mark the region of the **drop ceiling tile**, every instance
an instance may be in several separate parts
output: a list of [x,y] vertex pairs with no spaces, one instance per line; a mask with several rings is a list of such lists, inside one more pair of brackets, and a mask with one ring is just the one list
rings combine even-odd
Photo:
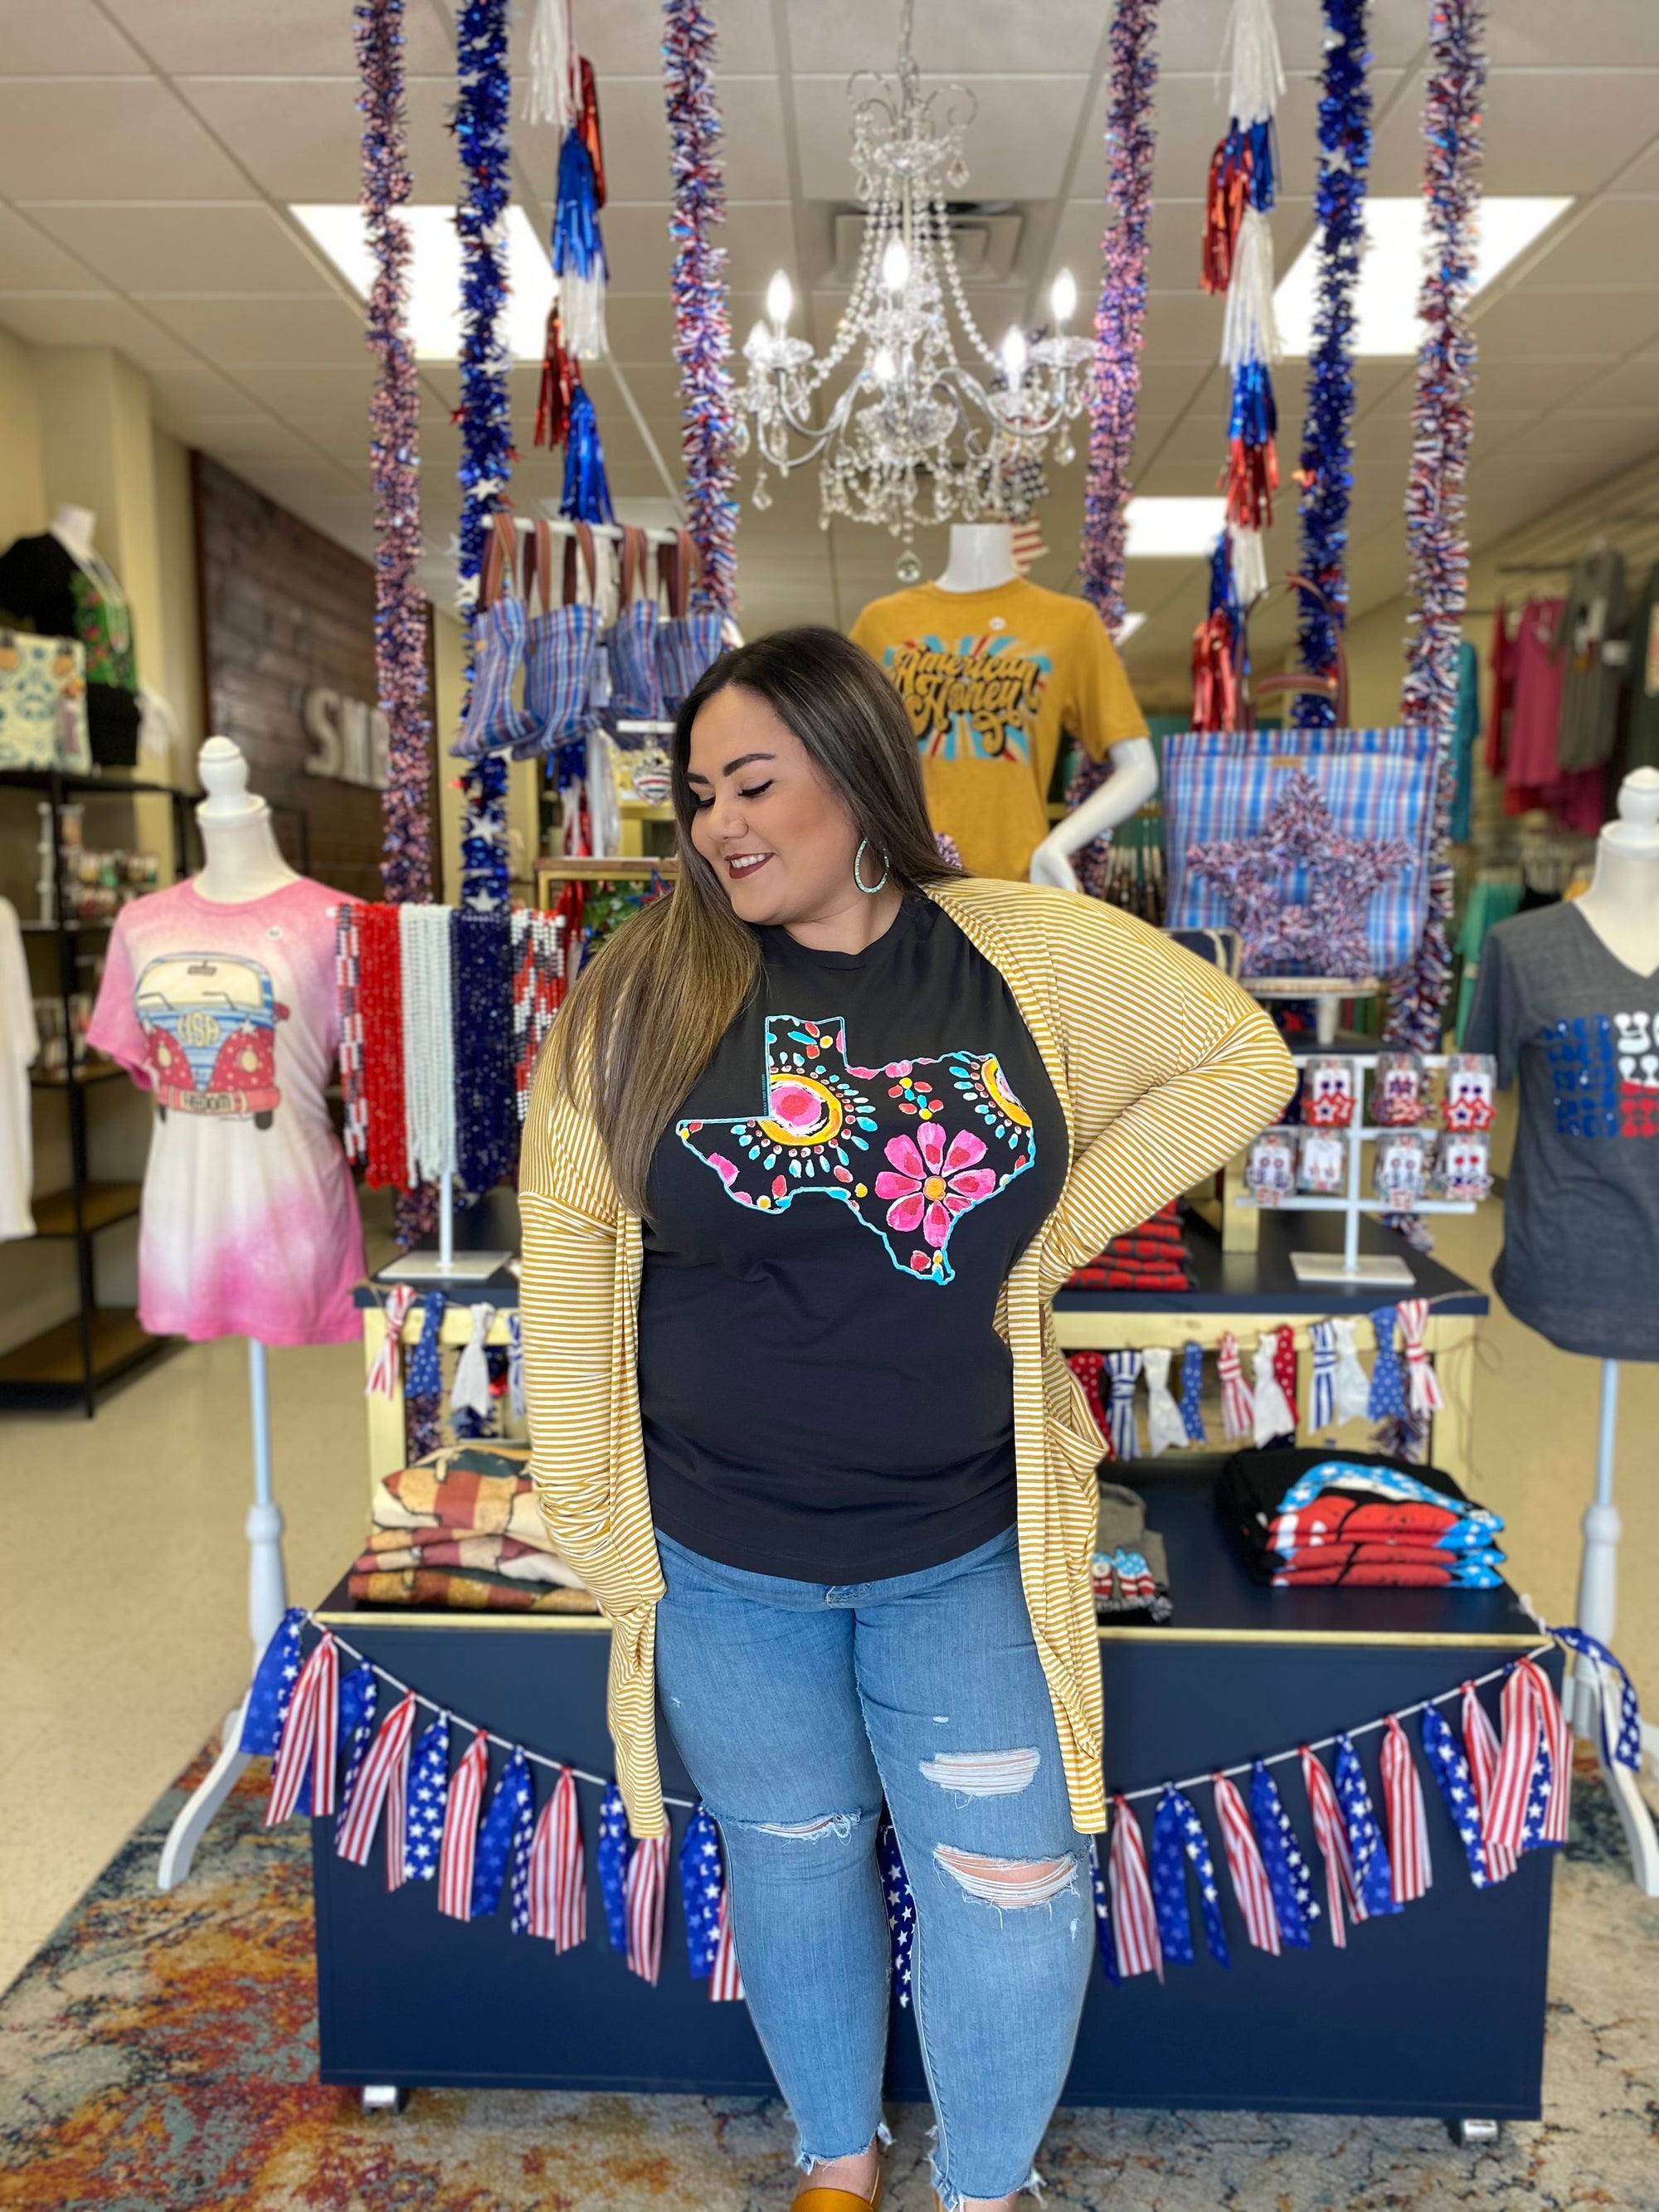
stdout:
[[232,417],[260,411],[248,392],[210,368],[195,363],[150,369],[148,374],[154,410],[167,428],[188,440],[191,424],[199,417]]
[[99,277],[79,260],[66,252],[39,228],[35,220],[9,209],[0,208],[0,291],[41,292],[59,290],[83,294],[99,283]]
[[1134,488],[1140,494],[1153,497],[1188,496],[1200,497],[1217,493],[1218,488],[1217,480],[1224,454],[1218,445],[1216,458],[1184,460],[1160,457],[1145,462],[1137,458]]
[[[659,0],[606,0],[603,7],[584,7],[578,20],[581,50],[594,65],[603,103],[608,78],[630,75],[649,76],[660,83],[661,7]],[[714,65],[717,76],[775,70],[776,63],[769,0],[722,0],[714,12]],[[520,24],[528,23],[532,10],[521,10]]]
[[[674,329],[672,308],[665,295],[611,294],[606,303],[607,334],[611,353],[623,364],[659,364],[672,361]],[[733,320],[735,328],[747,328],[734,311]]]
[[[282,0],[279,6],[263,8],[234,0],[107,0],[106,12],[125,27],[159,70],[177,75],[286,75],[301,58],[313,73],[349,75],[356,71],[352,11],[332,0]],[[419,6],[404,9],[404,69],[410,76],[434,74],[451,77],[454,66],[453,43],[434,10]]]
[[236,465],[234,472],[276,501],[303,512],[298,502],[309,500],[327,501],[338,511],[356,513],[359,498],[365,523],[373,526],[367,469],[361,472],[361,484],[354,484],[354,472],[342,465],[317,460],[299,462],[250,460]]
[[1478,319],[1480,348],[1503,356],[1554,356],[1569,344],[1575,357],[1616,358],[1659,337],[1659,290],[1605,292],[1589,295],[1549,290],[1527,284],[1492,301]]
[[1502,7],[1493,10],[1486,27],[1486,45],[1494,69],[1506,72],[1516,67],[1559,66],[1567,46],[1572,61],[1579,66],[1617,66],[1656,57],[1659,48],[1659,27],[1649,0],[1597,0],[1597,4],[1565,19],[1558,0],[1503,0]]
[[1645,354],[1616,366],[1587,382],[1578,392],[1577,404],[1592,409],[1645,408],[1659,417],[1659,352]]
[[[963,198],[1027,200],[1052,198],[1062,189],[1066,163],[1087,80],[1061,76],[965,78],[978,110],[963,143],[969,178]],[[850,161],[851,127],[845,75],[796,77],[794,93],[803,196],[811,200],[848,201],[855,197]]]
[[1554,464],[1523,471],[1496,469],[1491,477],[1472,471],[1469,494],[1471,542],[1485,547],[1494,538],[1540,516],[1593,483],[1597,472],[1571,465]]
[[1659,446],[1659,424],[1646,409],[1593,413],[1574,408],[1542,418],[1510,447],[1510,454],[1524,458],[1528,467],[1581,461],[1588,468],[1610,470],[1650,453]]
[[1146,327],[1145,358],[1150,362],[1173,362],[1184,366],[1212,363],[1218,358],[1222,329],[1223,302],[1195,292],[1149,295]]
[[[963,3],[963,0],[920,0],[912,47],[921,70],[924,92],[943,76],[1086,73],[1092,68],[1106,28],[1105,15],[1097,0],[1043,0],[1040,8]],[[897,52],[896,11],[889,0],[843,0],[831,9],[818,0],[792,0],[788,11],[793,63],[797,73],[839,73],[843,84],[852,69],[885,74],[895,66]]]
[[251,363],[238,367],[234,373],[235,383],[260,403],[285,417],[344,413],[350,409],[366,412],[374,384],[374,369],[366,355],[361,361],[351,364],[297,366]]
[[110,12],[90,0],[52,0],[49,7],[35,0],[0,0],[0,74],[5,77],[147,75],[147,62],[110,19]]
[[[665,201],[672,196],[663,88],[659,77],[617,79],[599,87],[608,196],[615,203]],[[725,182],[732,201],[769,201],[788,198],[781,99],[775,76],[726,76],[718,84],[724,129]]]
[[[623,368],[628,386],[642,412],[653,421],[675,420],[679,403],[680,382],[678,368],[672,363],[629,363]],[[602,362],[584,366],[584,377],[603,420],[624,406],[611,363]]]
[[25,203],[33,219],[112,283],[131,295],[171,292],[337,295],[343,289],[338,279],[331,277],[317,248],[310,247],[269,207],[255,204],[215,206],[198,204],[62,204]]
[[[236,153],[259,188],[278,200],[307,203],[356,202],[360,186],[361,142],[356,76],[198,76],[179,79],[177,89],[204,124]],[[445,122],[454,97],[453,80],[415,79],[407,86],[408,137],[414,199],[418,203],[447,202],[456,197],[459,173],[454,145]],[[147,177],[147,187],[153,197],[167,196]],[[234,198],[234,191],[196,196]],[[68,197],[69,191],[52,186],[52,197]]]
[[1570,214],[1562,226],[1559,240],[1527,269],[1523,287],[1568,291],[1632,286],[1650,282],[1653,274],[1655,235],[1659,227],[1659,196],[1608,200],[1586,208],[1576,221]]
[[[1154,236],[1158,229],[1158,210],[1168,201],[1203,198],[1212,152],[1227,128],[1226,86],[1206,70],[1190,76],[1165,76],[1160,80],[1157,99],[1157,146],[1154,162]],[[1313,187],[1316,151],[1317,79],[1306,75],[1290,76],[1278,114],[1282,188],[1289,203],[1310,198]],[[1380,104],[1398,82],[1398,72],[1378,69],[1372,71],[1373,96]],[[1090,126],[1097,144],[1104,137],[1107,93],[1103,87]],[[1280,226],[1275,222],[1275,238],[1280,238]]]
[[[601,220],[613,287],[620,290],[642,292],[666,289],[672,276],[673,246],[668,229],[670,209],[667,204],[636,203],[607,207]],[[793,270],[796,259],[791,208],[787,201],[734,204],[720,240],[728,253],[728,283],[735,290],[763,292],[777,268]]]
[[15,198],[121,198],[132,191],[137,179],[150,197],[231,201],[250,197],[245,179],[198,120],[166,86],[154,79],[60,80],[46,88],[25,80],[0,82],[0,195]]
[[36,346],[109,346],[123,353],[137,366],[148,370],[189,362],[194,357],[190,348],[143,312],[110,293],[83,295],[11,295],[0,301],[0,321]]
[[[233,469],[240,470],[248,465],[281,462],[314,466],[320,456],[316,444],[268,416],[227,424],[209,417],[198,424],[191,441]],[[367,440],[357,455],[340,458],[367,460]]]
[[[1488,410],[1499,414],[1537,410],[1559,404],[1579,392],[1604,369],[1606,362],[1585,358],[1506,357],[1501,349],[1489,343],[1483,320],[1476,325],[1479,350],[1473,404],[1477,444],[1483,415]],[[1559,334],[1562,343],[1577,345],[1570,322]],[[1410,384],[1401,386],[1409,406]]]
[[360,314],[343,301],[331,299],[197,298],[169,296],[147,301],[149,311],[194,349],[222,365],[296,364],[350,367],[364,352]]
[[[1490,194],[1576,195],[1596,189],[1653,138],[1659,125],[1659,68],[1651,35],[1640,57],[1650,65],[1588,70],[1561,66],[1573,56],[1569,16],[1561,15],[1557,65],[1535,71],[1504,71],[1492,87],[1483,109],[1482,186]],[[1395,107],[1376,134],[1370,174],[1371,190],[1382,194],[1413,194],[1422,173],[1421,100],[1414,93]]]
[[[1152,210],[1148,241],[1147,280],[1149,289],[1164,292],[1197,291],[1203,219],[1203,201],[1195,198],[1160,201]],[[1102,266],[1103,234],[1107,215],[1102,199],[1073,198],[1066,203],[1042,276],[1041,297],[1046,301],[1047,286],[1060,266],[1070,266],[1085,306],[1079,309],[1079,325],[1086,322],[1086,304],[1098,289]],[[1274,218],[1279,265],[1288,268],[1297,249],[1291,243],[1299,224],[1305,228],[1310,219],[1311,202],[1283,199]]]

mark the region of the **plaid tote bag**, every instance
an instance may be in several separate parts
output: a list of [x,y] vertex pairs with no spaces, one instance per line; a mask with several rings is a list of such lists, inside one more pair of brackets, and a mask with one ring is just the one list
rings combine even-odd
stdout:
[[[1337,834],[1357,840],[1404,842],[1413,857],[1369,902],[1364,916],[1366,943],[1374,973],[1385,977],[1401,970],[1415,955],[1425,925],[1433,847],[1437,752],[1434,734],[1425,728],[1396,727],[1369,730],[1300,729],[1178,733],[1164,740],[1163,799],[1169,891],[1167,925],[1172,931],[1224,927],[1235,919],[1224,887],[1188,868],[1186,857],[1194,847],[1262,837],[1290,779],[1299,773],[1312,778]],[[1285,903],[1304,903],[1309,893],[1305,870],[1293,865],[1285,868],[1281,893]]]

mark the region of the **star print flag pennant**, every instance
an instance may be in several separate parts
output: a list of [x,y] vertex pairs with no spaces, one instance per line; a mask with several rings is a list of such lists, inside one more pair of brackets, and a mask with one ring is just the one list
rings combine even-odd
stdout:
[[1576,1655],[1575,1679],[1589,1670],[1598,1692],[1601,1758],[1604,1766],[1618,1763],[1639,1774],[1642,1762],[1642,1734],[1637,1693],[1624,1667],[1606,1646],[1577,1627],[1550,1627],[1548,1634]]
[[1489,1886],[1478,1798],[1466,1755],[1449,1723],[1437,1707],[1429,1705],[1422,1714],[1421,1730],[1425,1753],[1463,1847],[1473,1884],[1478,1889]]
[[324,1632],[301,1670],[276,1755],[265,1820],[267,1826],[276,1825],[296,1811],[303,1783],[311,1780],[311,1809],[322,1815],[333,1814],[337,1801],[338,1650],[331,1633]]
[[718,1915],[718,1933],[710,1979],[710,1999],[718,2002],[744,2002],[746,1997],[736,1952],[734,1934],[732,1927],[730,1887],[722,1890]]
[[668,1838],[666,1835],[636,1838],[625,1877],[625,1904],[628,1932],[627,1964],[629,1970],[654,1986],[659,1979],[667,1884]]
[[1206,1441],[1201,1408],[1203,1350],[1197,1341],[1188,1341],[1183,1347],[1182,1369],[1181,1416],[1190,1445],[1203,1445]]
[[1408,1741],[1398,1719],[1390,1715],[1384,1728],[1380,1761],[1392,1898],[1396,1908],[1421,1898],[1431,1885],[1432,1875],[1423,1792]]
[[689,1824],[679,1852],[678,1869],[691,1978],[704,1978],[713,1972],[721,1923],[721,1905],[725,1889],[720,1841],[714,1820],[704,1806],[699,1802]]
[[890,1821],[884,1821],[879,1833],[878,1856],[890,1932],[893,1996],[902,2008],[909,2006],[911,1989],[911,1960],[915,1925],[914,1901],[896,1834]]
[[[497,1911],[514,1856],[515,1842],[521,1827],[527,1836],[533,1816],[534,1790],[524,1752],[515,1746],[504,1765],[488,1809],[477,1830],[468,1917],[477,1919]],[[517,1900],[514,1897],[513,1917],[517,1918]]]
[[1401,1909],[1394,1896],[1392,1871],[1381,1826],[1376,1819],[1362,1765],[1350,1737],[1345,1734],[1336,1739],[1335,1788],[1341,1811],[1357,1894],[1367,1918]]
[[1234,1895],[1252,1946],[1277,1956],[1281,1953],[1280,1929],[1273,1894],[1260,1846],[1241,1796],[1231,1781],[1218,1772],[1212,1777],[1212,1796]]
[[487,1778],[489,1747],[485,1735],[476,1733],[451,1781],[440,1855],[438,1910],[447,1917],[466,1922],[471,1917],[479,1816]]
[[518,1930],[515,1886],[515,1930],[552,1941],[559,1954],[586,1941],[586,1875],[574,1776],[569,1767],[562,1767],[554,1790],[538,1815],[529,1847],[525,1877],[528,1887],[527,1931]]
[[610,1942],[613,1948],[626,1952],[629,1947],[629,1929],[626,1899],[626,1877],[634,1844],[620,1789],[613,1778],[601,1802],[596,1857]]
[[396,1889],[404,1879],[404,1784],[417,1700],[410,1692],[389,1714],[365,1760],[346,1808],[336,1831],[336,1848],[339,1856],[359,1866],[367,1863],[377,1825],[384,1808],[387,1827],[387,1887]]
[[1367,1415],[1373,1421],[1406,1420],[1408,1414],[1406,1371],[1395,1342],[1397,1316],[1395,1307],[1386,1305],[1375,1310],[1371,1316],[1377,1352],[1370,1380]]
[[1500,1752],[1497,1734],[1473,1683],[1463,1685],[1462,1714],[1464,1748],[1480,1818],[1488,1877],[1494,1883],[1506,1879],[1515,1869],[1517,1856],[1493,1837],[1491,1826],[1494,1785]]
[[424,1731],[415,1749],[408,1774],[404,1868],[405,1880],[431,1880],[437,1875],[448,1795],[448,1717],[441,1712]]
[[1114,1796],[1108,1856],[1109,1886],[1120,1974],[1126,1978],[1152,1971],[1163,1981],[1164,1967],[1158,1921],[1149,1877],[1145,1841],[1132,1808],[1123,1796]]
[[345,1771],[340,1791],[339,1818],[343,1822],[349,1817],[351,1805],[374,1729],[378,1703],[377,1680],[373,1667],[364,1663],[343,1678],[339,1686],[338,1736],[345,1748]]
[[1154,1818],[1152,1856],[1152,1883],[1161,1944],[1166,1959],[1177,1963],[1193,1963],[1194,1953],[1186,1882],[1186,1862],[1190,1861],[1199,1885],[1201,1913],[1210,1952],[1221,1966],[1231,1964],[1212,1860],[1202,1825],[1191,1802],[1171,1784],[1166,1784]]
[[278,1752],[301,1668],[301,1635],[307,1616],[304,1607],[290,1607],[283,1615],[261,1656],[245,1706],[238,1749],[247,1757],[272,1757]]
[[1091,1891],[1093,1899],[1097,1952],[1108,1982],[1121,1986],[1121,1978],[1116,1960],[1107,1883],[1101,1864],[1096,1838],[1091,1837],[1089,1850]]
[[1344,1899],[1356,1924],[1366,1917],[1364,1905],[1355,1887],[1352,1863],[1340,1808],[1328,1773],[1309,1746],[1300,1747],[1302,1770],[1313,1820],[1316,1839],[1325,1866],[1328,1913],[1333,1942],[1338,1948],[1346,1948],[1346,1930],[1343,1909]]
[[1311,1945],[1311,1925],[1320,1914],[1312,1873],[1266,1762],[1258,1759],[1252,1766],[1250,1797],[1255,1828],[1284,1942],[1297,1948]]

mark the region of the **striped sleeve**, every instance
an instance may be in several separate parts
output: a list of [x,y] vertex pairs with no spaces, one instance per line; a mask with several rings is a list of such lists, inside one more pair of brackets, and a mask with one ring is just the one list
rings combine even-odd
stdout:
[[1278,1116],[1295,1090],[1295,1066],[1268,1015],[1217,969],[1118,909],[1082,898],[1058,900],[1048,915],[1077,1150],[1063,1197],[1048,1225],[1044,1273],[1058,1281],[1094,1257],[1112,1237],[1136,1227],[1163,1205],[1212,1172]]

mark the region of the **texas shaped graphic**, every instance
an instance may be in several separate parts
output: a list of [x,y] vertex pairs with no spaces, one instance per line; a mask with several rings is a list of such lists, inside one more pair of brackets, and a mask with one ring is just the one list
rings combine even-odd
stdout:
[[742,1117],[683,1120],[676,1125],[680,1140],[720,1177],[733,1202],[764,1212],[783,1212],[799,1197],[819,1194],[842,1202],[884,1245],[892,1264],[908,1277],[943,1284],[954,1279],[947,1250],[957,1220],[1007,1187],[1035,1158],[1035,1139],[1029,1114],[1008,1085],[994,1054],[957,1048],[936,1058],[894,1060],[881,1067],[856,1066],[848,1061],[844,1018],[767,1018],[761,1110]]

